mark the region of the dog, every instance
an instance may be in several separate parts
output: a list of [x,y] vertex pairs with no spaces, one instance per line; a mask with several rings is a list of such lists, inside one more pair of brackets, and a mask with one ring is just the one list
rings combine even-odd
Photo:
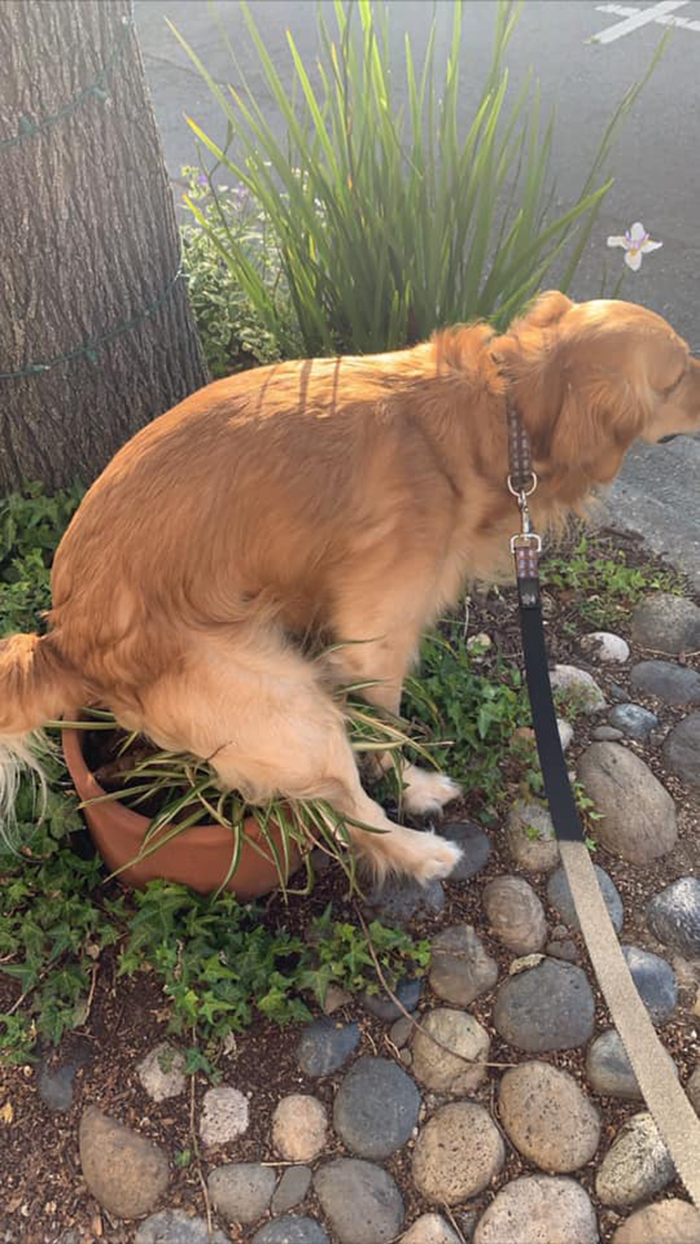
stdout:
[[[700,363],[663,318],[635,304],[602,300],[577,304],[553,290],[544,294],[501,336],[483,322],[446,329],[412,348],[377,355],[290,361],[256,369],[207,385],[139,432],[121,449],[85,497],[57,549],[52,575],[52,606],[47,635],[14,635],[0,644],[0,754],[4,757],[0,815],[9,818],[20,763],[32,758],[30,739],[43,724],[87,703],[111,709],[125,730],[142,732],[159,746],[208,758],[221,784],[260,804],[272,796],[326,800],[346,821],[359,856],[378,874],[407,873],[424,882],[450,874],[460,850],[442,837],[394,824],[364,790],[333,685],[369,681],[367,701],[395,713],[422,633],[471,581],[508,577],[515,502],[508,492],[506,397],[514,403],[531,439],[539,485],[531,504],[536,530],[549,530],[616,475],[631,443],[700,429]],[[405,764],[405,807],[413,814],[436,813],[460,793],[448,776]],[[333,641],[325,660],[312,659],[303,641],[311,632]]]

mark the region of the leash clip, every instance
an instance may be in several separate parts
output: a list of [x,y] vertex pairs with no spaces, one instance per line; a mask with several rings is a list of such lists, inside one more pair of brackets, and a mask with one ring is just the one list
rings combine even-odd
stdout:
[[535,492],[538,484],[538,479],[535,472],[531,470],[529,487],[516,488],[511,473],[507,479],[507,485],[510,493],[516,498],[521,518],[521,531],[512,537],[510,543],[511,553],[515,555],[516,551],[528,549],[536,553],[541,552],[542,546],[541,537],[533,531],[528,501],[529,497]]

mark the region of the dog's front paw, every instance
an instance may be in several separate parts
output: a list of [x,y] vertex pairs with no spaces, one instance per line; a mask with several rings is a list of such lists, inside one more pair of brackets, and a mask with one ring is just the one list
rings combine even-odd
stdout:
[[433,815],[439,813],[444,806],[461,796],[462,789],[459,784],[444,774],[425,770],[413,765],[408,765],[402,774],[405,787],[402,800],[406,811],[414,815]]

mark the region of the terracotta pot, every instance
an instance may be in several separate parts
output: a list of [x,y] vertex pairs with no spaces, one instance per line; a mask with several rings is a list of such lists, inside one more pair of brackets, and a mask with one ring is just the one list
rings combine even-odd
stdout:
[[[211,893],[223,882],[231,862],[232,840],[230,833],[217,824],[202,824],[184,830],[144,859],[125,868],[119,875],[122,881],[136,888],[143,888],[150,880],[162,879],[185,884],[201,893]],[[119,869],[137,856],[150,823],[150,819],[116,802],[88,805],[83,810],[92,838],[101,856],[112,871]],[[275,863],[262,857],[248,842],[244,841],[238,866],[226,887],[244,902],[268,893],[280,884]],[[80,730],[64,730],[62,734],[63,754],[77,793],[84,802],[105,795],[82,755],[83,736]],[[250,817],[245,822],[246,834],[268,851],[254,818]],[[301,858],[293,842],[290,846],[290,875],[300,866]],[[277,846],[281,842],[280,832],[271,827],[271,834]]]

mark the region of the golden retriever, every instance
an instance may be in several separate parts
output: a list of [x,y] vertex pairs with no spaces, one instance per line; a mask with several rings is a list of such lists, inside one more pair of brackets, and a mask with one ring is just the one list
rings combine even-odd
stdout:
[[[87,494],[57,550],[52,577],[53,604],[47,636],[17,635],[0,644],[0,755],[4,755],[4,816],[9,816],[19,761],[31,754],[27,737],[45,722],[88,702],[109,707],[126,729],[142,731],[159,745],[210,759],[221,783],[260,803],[275,793],[295,799],[321,797],[346,817],[358,851],[380,876],[393,869],[424,881],[449,874],[459,849],[440,837],[393,824],[364,790],[330,682],[375,680],[366,699],[395,712],[422,632],[470,581],[508,574],[508,542],[518,516],[508,489],[506,388],[531,438],[539,487],[531,502],[535,527],[542,532],[582,502],[595,486],[613,479],[631,442],[700,428],[700,363],[662,317],[620,300],[577,303],[550,291],[501,336],[483,323],[447,329],[413,348],[379,355],[284,362],[210,384],[146,427],[121,450]],[[459,793],[449,777],[405,765],[405,806],[413,813],[434,812]],[[312,631],[336,641],[326,663],[308,658],[301,640]],[[370,835],[352,820],[385,832]]]

